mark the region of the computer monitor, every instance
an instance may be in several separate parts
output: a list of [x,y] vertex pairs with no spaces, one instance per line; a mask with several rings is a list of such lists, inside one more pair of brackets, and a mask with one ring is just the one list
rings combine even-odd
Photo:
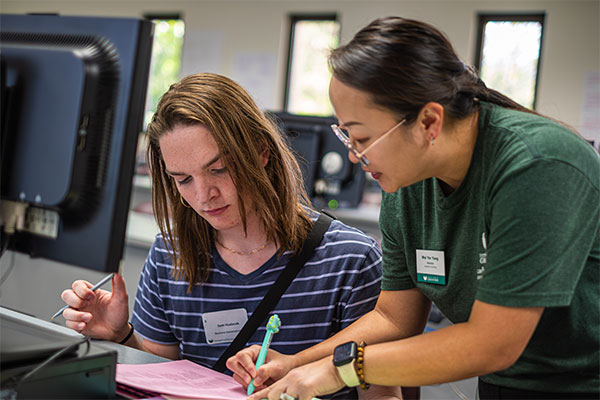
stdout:
[[27,254],[94,270],[116,272],[122,258],[138,136],[141,131],[152,45],[153,26],[151,21],[132,18],[115,18],[44,15],[16,15],[0,14],[1,157],[2,247]]
[[358,164],[354,164],[349,161],[347,149],[332,132],[330,126],[338,121],[334,117],[327,117],[298,115],[285,112],[270,112],[280,127],[288,136],[292,147],[295,152],[303,173],[305,188],[315,207],[334,210],[340,207],[349,208],[358,207],[361,202],[366,179],[365,173]]

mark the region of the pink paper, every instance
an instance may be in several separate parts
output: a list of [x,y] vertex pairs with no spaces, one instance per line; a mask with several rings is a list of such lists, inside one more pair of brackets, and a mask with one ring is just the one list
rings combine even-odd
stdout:
[[145,364],[117,364],[116,371],[116,381],[133,387],[152,391],[167,395],[198,399],[225,400],[246,399],[247,395],[242,387],[230,376],[217,372],[188,360],[178,360],[169,362]]

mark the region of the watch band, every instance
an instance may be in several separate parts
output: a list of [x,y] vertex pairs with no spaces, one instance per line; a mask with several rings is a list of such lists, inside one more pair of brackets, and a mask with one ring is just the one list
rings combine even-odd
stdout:
[[336,367],[339,375],[346,386],[350,387],[354,387],[360,385],[360,381],[358,376],[354,365],[355,361],[353,361],[343,365],[337,366]]

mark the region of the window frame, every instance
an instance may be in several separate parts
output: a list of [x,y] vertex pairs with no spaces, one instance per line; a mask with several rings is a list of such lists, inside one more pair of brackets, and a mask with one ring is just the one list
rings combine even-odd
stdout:
[[[291,81],[292,67],[292,62],[294,51],[293,49],[295,28],[296,24],[301,21],[332,21],[339,22],[337,13],[307,14],[298,14],[294,13],[289,15],[289,19],[290,24],[289,26],[287,63],[286,67],[284,91],[283,104],[283,111],[288,112]],[[341,37],[341,25],[340,27],[340,39]]]
[[543,12],[534,12],[530,13],[478,13],[478,24],[474,63],[473,64],[476,70],[480,74],[482,60],[484,39],[483,34],[486,23],[491,21],[522,22],[538,22],[541,24],[540,39],[540,45],[536,70],[532,105],[532,109],[535,110],[537,105],[538,85],[542,60],[544,36],[545,20],[546,14]]
[[181,13],[174,12],[172,13],[147,13],[143,14],[143,18],[151,21],[156,20],[183,20]]

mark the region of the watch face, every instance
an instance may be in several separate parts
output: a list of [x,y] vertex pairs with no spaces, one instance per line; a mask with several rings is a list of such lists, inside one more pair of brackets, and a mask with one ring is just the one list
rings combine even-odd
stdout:
[[336,347],[334,351],[333,358],[333,362],[335,366],[339,366],[344,365],[351,362],[356,358],[357,350],[357,346],[355,342],[348,342],[343,344]]

